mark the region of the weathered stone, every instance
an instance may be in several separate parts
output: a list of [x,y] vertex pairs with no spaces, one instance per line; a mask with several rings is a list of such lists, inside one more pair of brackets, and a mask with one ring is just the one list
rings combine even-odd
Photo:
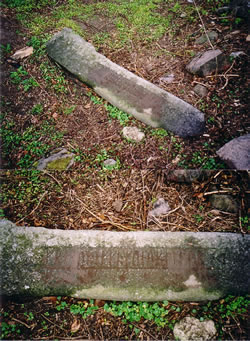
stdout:
[[207,42],[208,42],[208,37],[211,42],[212,40],[212,42],[217,40],[218,38],[218,33],[215,31],[209,31],[211,32],[207,32],[207,34],[203,34],[203,35],[196,39],[195,44],[203,44]]
[[239,209],[238,203],[236,202],[232,196],[224,194],[213,194],[209,196],[209,200],[212,206],[217,209],[221,211],[229,212],[233,213],[237,213]]
[[11,58],[15,59],[16,60],[24,59],[25,58],[31,55],[32,53],[33,55],[33,47],[25,47],[15,52],[13,56]]
[[216,152],[219,157],[229,166],[227,167],[233,168],[239,170],[249,170],[250,168],[250,134],[248,134],[234,139],[227,143]]
[[215,326],[214,322],[211,320],[207,320],[202,322],[197,319],[196,318],[187,316],[188,317],[183,318],[180,322],[176,323],[173,331],[175,338],[181,341],[202,341],[213,340],[216,333],[217,332]]
[[215,50],[209,50],[203,53],[199,53],[196,57],[192,59],[190,63],[186,66],[186,70],[192,74],[196,74],[202,77],[204,77],[214,73],[222,71],[229,67],[229,61],[228,57],[223,54],[219,49]]
[[182,137],[194,136],[202,133],[205,125],[204,114],[189,104],[169,93],[149,82],[139,77],[109,60],[104,56],[96,52],[94,47],[79,36],[75,34],[72,30],[65,28],[48,42],[47,49],[49,56],[81,80],[90,86],[101,96],[115,106],[124,111],[131,114],[143,122],[153,127],[161,127],[171,131]]
[[174,74],[170,73],[172,74],[166,74],[159,78],[159,81],[165,83],[171,83],[173,82],[175,77]]
[[47,158],[44,158],[38,161],[36,166],[38,170],[45,170],[43,169],[52,170],[66,170],[70,168],[73,165],[74,161],[74,155],[63,148],[63,149],[57,151]]
[[145,136],[146,135],[142,132],[136,127],[124,127],[122,131],[123,135],[126,139],[131,140],[136,142],[140,142]]
[[167,201],[164,200],[164,198],[159,198],[154,204],[153,208],[148,214],[148,218],[158,217],[166,214],[171,210]]
[[204,86],[200,84],[196,84],[195,88],[194,86],[194,91],[198,96],[203,97],[207,96],[208,92],[207,88]]
[[197,301],[218,299],[228,294],[239,295],[248,293],[250,285],[250,264],[249,260],[250,248],[250,236],[231,233],[153,232],[118,232],[87,230],[66,230],[48,229],[40,227],[24,227],[18,226],[6,220],[0,220],[1,285],[2,295],[46,296],[67,295],[75,297],[92,298],[112,300],[137,300],[154,301],[167,299],[172,300]]
[[185,169],[183,170],[177,170],[169,171],[167,175],[166,174],[167,181],[183,182],[190,183],[197,181],[202,181],[208,178],[211,173],[211,171],[210,170],[192,169]]
[[104,168],[110,169],[110,170],[115,168],[117,165],[117,161],[113,159],[108,159],[104,161],[103,164]]

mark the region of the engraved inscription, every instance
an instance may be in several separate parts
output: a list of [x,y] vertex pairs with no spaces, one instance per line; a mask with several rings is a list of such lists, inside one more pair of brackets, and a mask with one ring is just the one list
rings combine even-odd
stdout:
[[199,249],[163,248],[155,248],[151,247],[145,248],[108,248],[102,247],[98,248],[90,247],[78,247],[70,248],[47,250],[47,254],[43,260],[45,269],[43,279],[48,284],[54,284],[91,285],[95,283],[105,283],[110,282],[122,285],[127,285],[134,283],[141,285],[145,285],[145,281],[150,285],[160,285],[169,286],[184,282],[191,274],[195,274],[199,281],[208,280],[206,267],[203,263],[203,258]]

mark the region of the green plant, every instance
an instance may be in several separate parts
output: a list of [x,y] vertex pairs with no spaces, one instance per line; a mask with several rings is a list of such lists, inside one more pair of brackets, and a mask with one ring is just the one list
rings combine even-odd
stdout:
[[245,217],[240,217],[240,221],[243,227],[245,227],[249,230],[250,230],[249,221],[249,217],[247,216],[243,216]]
[[9,337],[10,334],[15,332],[16,333],[20,334],[21,332],[19,328],[19,325],[15,324],[9,324],[3,321],[2,323],[1,321],[1,339],[3,339],[3,340]]
[[198,214],[192,216],[196,219],[197,223],[199,223],[203,221],[204,219],[204,217]]
[[76,107],[76,105],[72,105],[74,106],[66,107],[63,109],[63,113],[66,115],[69,115],[74,112],[74,111]]
[[26,316],[28,321],[30,321],[34,319],[34,316],[32,312],[27,313],[26,311],[24,314],[24,316]]
[[169,135],[168,133],[165,129],[159,128],[155,128],[157,129],[152,129],[150,132],[151,136],[154,136],[158,138],[163,138]]
[[132,116],[124,112],[116,107],[113,106],[109,104],[104,104],[105,107],[108,112],[109,117],[114,118],[112,119],[117,119],[122,126],[125,126],[127,124],[131,117]]
[[142,302],[129,302],[115,303],[117,302],[109,303],[104,304],[104,310],[110,313],[115,316],[119,316],[123,317],[123,323],[132,322],[139,322],[143,318],[150,321],[154,321],[154,323],[160,327],[164,327],[166,325],[171,326],[171,323],[168,321],[167,316],[169,314],[169,310],[165,308],[170,304],[166,300],[162,303],[157,303],[159,302],[154,303]]
[[90,316],[94,315],[95,311],[99,309],[98,307],[94,305],[94,301],[92,300],[91,299],[89,303],[87,302],[83,304],[82,302],[81,302],[77,304],[72,304],[70,307],[70,312],[75,315],[80,314],[84,319]]
[[61,296],[58,296],[57,298],[57,302],[56,302],[58,305],[56,307],[57,310],[59,311],[63,310],[68,307],[68,303],[66,302],[61,300]]
[[43,105],[39,103],[39,104],[34,105],[32,109],[31,110],[31,114],[37,115],[35,114],[41,114],[43,111]]
[[7,54],[11,52],[11,46],[8,42],[6,45],[0,44],[0,47],[3,52]]

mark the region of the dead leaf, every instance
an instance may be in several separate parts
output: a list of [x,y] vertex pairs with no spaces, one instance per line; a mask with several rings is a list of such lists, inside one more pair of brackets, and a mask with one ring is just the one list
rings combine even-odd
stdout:
[[56,303],[57,301],[57,297],[55,296],[50,296],[48,297],[44,297],[40,300],[45,301],[50,301],[52,303]]
[[77,319],[75,319],[71,326],[71,331],[72,333],[76,333],[80,328],[81,324],[79,320]]
[[58,116],[58,114],[57,113],[53,113],[52,116],[55,120]]
[[23,48],[15,52],[13,56],[10,58],[17,60],[22,59],[29,56],[33,53],[33,47],[27,47]]

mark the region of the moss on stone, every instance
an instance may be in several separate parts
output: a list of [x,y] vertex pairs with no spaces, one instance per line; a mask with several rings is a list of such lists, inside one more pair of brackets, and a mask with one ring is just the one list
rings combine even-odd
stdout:
[[72,159],[72,156],[67,156],[69,157],[66,157],[55,160],[48,162],[47,166],[45,167],[49,170],[66,170],[70,163]]

